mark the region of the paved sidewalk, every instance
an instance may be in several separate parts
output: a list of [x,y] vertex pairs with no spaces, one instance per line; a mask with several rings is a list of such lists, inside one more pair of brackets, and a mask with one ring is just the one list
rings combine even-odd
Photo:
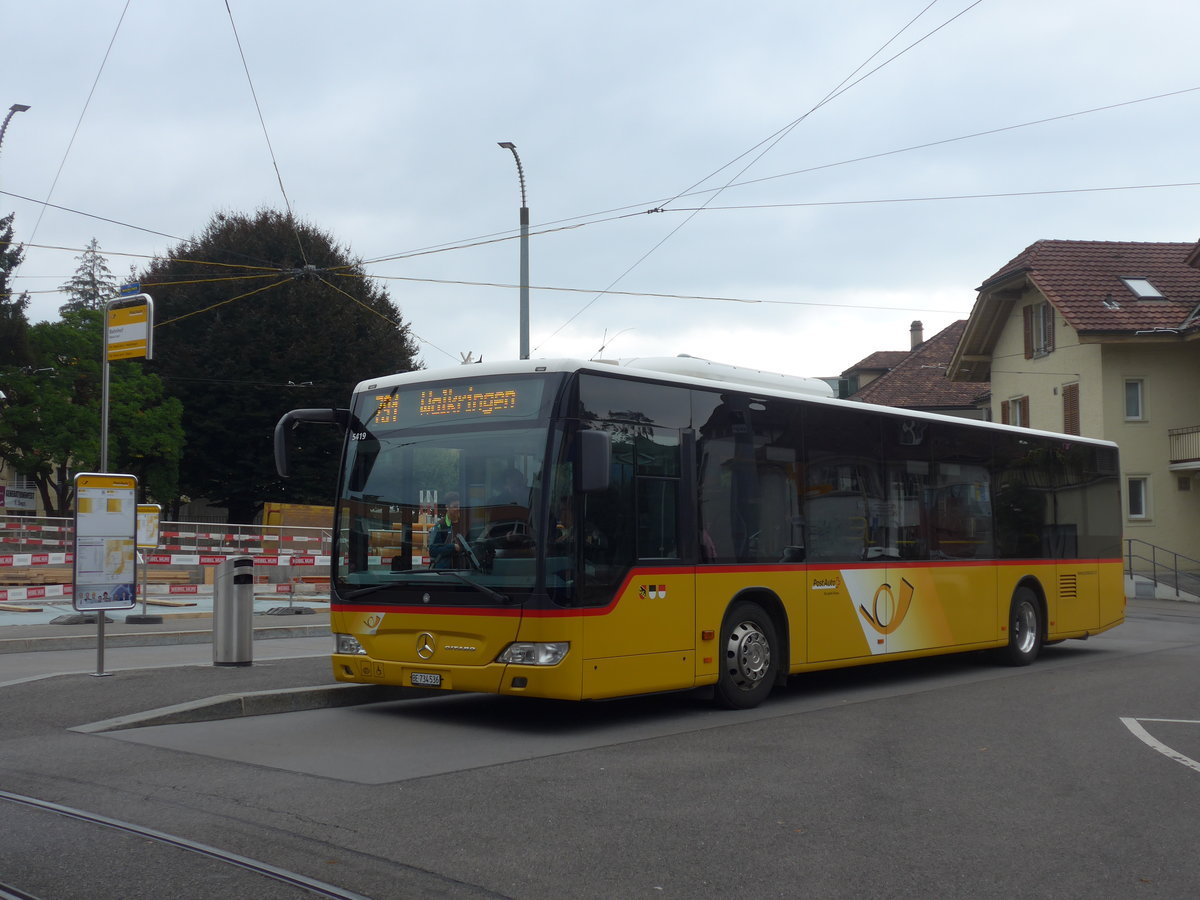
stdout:
[[329,658],[333,648],[327,611],[305,616],[255,615],[251,666],[214,666],[212,660],[212,616],[195,613],[168,615],[162,624],[128,624],[118,613],[106,627],[103,675],[98,678],[97,625],[37,625],[0,627],[0,695],[5,705],[7,730],[12,733],[67,728],[89,734],[153,724],[175,724],[405,699],[428,694],[420,689],[344,684],[334,680]]
[[[212,615],[167,615],[161,624],[125,624],[123,614],[109,614],[113,621],[105,625],[104,673],[135,669],[212,665]],[[0,686],[54,675],[98,673],[97,624],[79,625],[13,625],[0,628]],[[324,656],[332,652],[328,612],[301,616],[254,616],[252,654],[254,662]]]

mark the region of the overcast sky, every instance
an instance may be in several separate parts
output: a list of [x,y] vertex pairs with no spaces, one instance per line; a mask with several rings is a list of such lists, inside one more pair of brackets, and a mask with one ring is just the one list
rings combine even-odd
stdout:
[[[844,0],[840,2],[656,2],[652,0],[463,2],[220,0],[42,0],[4,3],[0,113],[16,102],[32,106],[11,120],[0,154],[0,212],[16,211],[16,237],[31,246],[15,286],[32,292],[31,321],[54,319],[80,250],[95,236],[116,275],[177,243],[200,232],[215,212],[285,206],[281,183],[297,216],[329,231],[370,266],[421,340],[421,359],[432,368],[455,364],[468,350],[490,361],[517,356],[519,186],[514,159],[497,141],[514,141],[524,166],[531,217],[530,263],[532,356],[624,357],[680,354],[801,375],[834,375],[875,350],[908,348],[910,321],[921,319],[928,337],[969,312],[979,284],[1035,239],[1195,241],[1200,190],[1200,5],[1191,0]],[[419,249],[473,244],[484,236],[506,240],[412,256]],[[902,152],[893,151],[1005,128],[1002,132]],[[1185,185],[1134,190],[1090,190],[1144,185]]]

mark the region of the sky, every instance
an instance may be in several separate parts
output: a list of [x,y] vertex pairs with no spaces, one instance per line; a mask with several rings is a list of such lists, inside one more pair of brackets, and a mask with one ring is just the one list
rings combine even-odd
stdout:
[[530,341],[533,357],[621,358],[688,354],[735,365],[805,376],[834,376],[876,350],[908,349],[910,322],[921,320],[927,337],[969,314],[977,286],[1035,240],[1196,241],[1200,192],[1200,4],[1178,0],[884,0],[721,2],[652,0],[460,2],[261,0],[8,0],[3,6],[0,113],[21,102],[0,146],[0,215],[15,212],[16,238],[28,245],[14,287],[31,292],[30,321],[54,320],[81,250],[95,237],[117,278],[203,231],[214,214],[284,208],[333,235],[388,292],[419,341],[420,359],[428,368],[518,357],[520,187],[515,159],[498,142],[513,141],[523,165],[530,218]]

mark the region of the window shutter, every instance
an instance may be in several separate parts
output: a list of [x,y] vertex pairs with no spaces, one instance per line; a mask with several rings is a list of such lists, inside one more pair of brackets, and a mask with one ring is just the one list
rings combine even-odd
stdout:
[[1021,417],[1021,425],[1025,427],[1031,427],[1030,416],[1029,396],[1024,396],[1019,399]]
[[1068,434],[1081,435],[1079,400],[1079,383],[1072,383],[1063,386],[1063,406],[1064,432]]
[[1010,401],[1005,400],[1001,402],[1001,424],[1010,424]]
[[1044,345],[1042,349],[1047,353],[1053,352],[1055,348],[1055,319],[1053,306],[1048,303],[1044,303],[1041,308],[1043,315],[1043,341]]
[[1033,306],[1024,306],[1023,311],[1024,349],[1024,359],[1032,359],[1034,354],[1033,337]]

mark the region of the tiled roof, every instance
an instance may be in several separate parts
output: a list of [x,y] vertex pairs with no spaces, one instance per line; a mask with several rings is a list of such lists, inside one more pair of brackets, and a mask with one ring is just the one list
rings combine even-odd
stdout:
[[[1115,334],[1196,326],[1197,322],[1191,320],[1200,303],[1200,272],[1187,263],[1197,245],[1189,242],[1136,243],[1127,242],[1039,240],[1028,247],[985,282],[980,291],[1023,274],[1048,299],[1074,330],[1084,334]],[[1147,278],[1166,300],[1139,300],[1121,278]]]
[[853,372],[872,370],[880,370],[887,371],[899,364],[904,358],[908,356],[910,351],[906,350],[898,350],[894,351],[877,351],[845,370],[842,374],[844,376]]
[[852,395],[850,399],[873,404],[928,410],[971,407],[991,389],[987,382],[952,382],[946,376],[947,366],[965,328],[968,320],[959,320],[908,353],[891,370]]

